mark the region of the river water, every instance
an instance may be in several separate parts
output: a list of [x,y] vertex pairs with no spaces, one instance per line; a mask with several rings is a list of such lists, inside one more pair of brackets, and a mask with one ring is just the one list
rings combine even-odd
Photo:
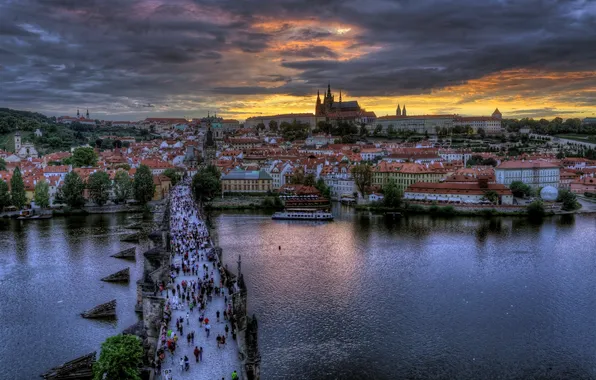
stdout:
[[[334,210],[338,218],[332,223],[273,221],[269,216],[240,213],[214,213],[212,222],[227,265],[235,271],[237,255],[242,255],[242,269],[249,287],[249,311],[258,315],[263,379],[580,379],[596,378],[596,220],[590,216],[555,217],[537,226],[521,218],[460,218],[446,219],[415,216],[392,222],[365,214],[356,215],[341,206]],[[130,262],[108,257],[131,244],[118,241],[129,221],[125,215],[95,215],[28,222],[0,219],[0,321],[4,344],[0,345],[0,379],[32,379],[53,366],[99,348],[102,341],[134,323],[135,283],[142,273],[142,261]],[[81,319],[77,313],[113,298],[118,300],[118,320],[112,323]],[[130,265],[132,281],[127,285],[102,283],[98,279]]]
[[[117,334],[138,320],[134,310],[136,299],[136,280],[142,276],[142,260],[128,261],[108,256],[134,244],[118,241],[122,234],[134,232],[123,228],[132,222],[124,215],[93,215],[89,216],[58,217],[41,221],[24,221],[0,219],[0,294],[2,301],[0,308],[1,331],[4,343],[0,346],[0,379],[34,379],[52,367],[98,349],[107,337]],[[117,320],[112,322],[82,319],[78,314],[83,311],[111,299],[117,299]],[[130,266],[131,280],[129,284],[116,284],[101,282],[100,278]],[[143,250],[137,249],[137,257]]]
[[596,376],[596,220],[589,216],[555,217],[537,225],[520,218],[468,218],[436,219],[426,216],[416,216],[389,223],[381,217],[353,214],[347,209],[339,207],[333,212],[339,217],[333,222],[272,221],[268,216],[223,213],[214,215],[213,222],[227,265],[235,270],[238,253],[242,256],[242,268],[249,288],[249,311],[258,315],[263,379],[588,379]]

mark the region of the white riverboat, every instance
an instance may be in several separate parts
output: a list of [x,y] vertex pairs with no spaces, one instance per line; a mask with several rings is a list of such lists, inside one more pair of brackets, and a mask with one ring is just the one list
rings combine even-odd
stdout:
[[333,215],[332,213],[319,210],[286,210],[282,212],[277,212],[272,215],[272,219],[285,220],[312,220],[329,221],[333,220]]

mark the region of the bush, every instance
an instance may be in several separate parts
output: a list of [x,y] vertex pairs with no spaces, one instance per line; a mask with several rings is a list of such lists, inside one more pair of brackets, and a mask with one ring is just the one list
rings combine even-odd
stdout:
[[530,218],[534,218],[538,219],[544,217],[545,213],[544,205],[543,204],[542,200],[538,199],[536,200],[535,200],[527,206],[527,213]]

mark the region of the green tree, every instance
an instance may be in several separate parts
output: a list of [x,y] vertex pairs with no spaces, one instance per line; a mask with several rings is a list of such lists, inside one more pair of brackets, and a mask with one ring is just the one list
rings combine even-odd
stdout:
[[163,176],[164,175],[171,179],[172,185],[173,186],[174,186],[180,181],[181,177],[179,173],[174,169],[172,168],[168,168],[163,172]]
[[270,120],[269,123],[269,127],[270,131],[277,132],[278,130],[278,125],[277,121],[273,120]]
[[486,133],[484,129],[482,128],[478,128],[477,133],[480,138],[484,139],[486,137]]
[[289,183],[292,184],[304,184],[305,180],[305,177],[303,172],[301,171],[303,170],[297,170],[290,176],[289,181]]
[[67,174],[65,178],[64,183],[61,188],[62,192],[63,201],[70,207],[77,208],[81,207],[85,204],[85,200],[83,196],[83,192],[85,188],[85,184],[83,182],[81,178],[75,171],[71,171],[71,172]]
[[527,206],[527,212],[529,217],[539,219],[537,218],[542,218],[545,214],[544,204],[543,204],[542,200],[538,199],[536,199]]
[[101,171],[97,171],[89,176],[88,185],[90,197],[98,206],[102,206],[108,201],[109,197],[109,192],[112,185],[109,176],[106,172]]
[[307,186],[315,186],[316,184],[316,180],[314,174],[310,173],[304,177],[304,181],[303,184]]
[[0,171],[5,171],[6,169],[6,161],[2,158],[0,156]]
[[117,335],[108,338],[102,343],[100,356],[97,362],[93,366],[94,380],[111,379],[141,380],[140,370],[142,363],[143,351],[141,339],[133,335]]
[[135,199],[141,204],[145,204],[153,198],[155,190],[155,186],[153,181],[153,177],[151,171],[149,167],[145,165],[140,165],[135,174],[133,182],[133,190]]
[[390,180],[383,188],[383,204],[385,207],[396,208],[400,207],[402,200],[402,192],[398,187],[394,180]]
[[557,202],[562,202],[562,210],[568,211],[572,211],[581,208],[581,204],[577,200],[576,194],[575,194],[570,191],[565,189],[560,189],[558,195]]
[[218,169],[214,165],[210,165],[202,169],[196,174],[195,174],[192,180],[192,190],[196,200],[202,203],[211,200],[221,192],[221,183],[220,178],[221,176]]
[[4,180],[0,179],[0,211],[4,210],[3,209],[11,204],[11,202],[8,184]]
[[72,165],[76,167],[95,166],[97,163],[98,156],[94,149],[90,147],[80,147],[75,149],[71,158]]
[[382,133],[382,129],[383,129],[381,124],[378,124],[375,128],[373,134],[375,136],[380,135]]
[[26,203],[26,195],[24,183],[21,173],[20,168],[16,167],[13,173],[13,175],[10,181],[11,185],[11,202],[17,209],[21,209]]
[[483,196],[484,198],[494,204],[498,203],[499,196],[497,192],[494,190],[485,190]]
[[352,167],[352,173],[356,186],[363,196],[372,184],[372,169],[370,165],[366,164],[362,164]]
[[121,203],[125,201],[131,197],[133,184],[131,179],[127,172],[123,170],[119,170],[116,174],[114,180],[114,191],[115,199],[116,203]]
[[37,182],[35,186],[34,199],[36,205],[42,208],[47,208],[50,204],[49,185],[46,181],[42,181]]
[[331,195],[331,190],[326,184],[322,178],[319,178],[316,183],[315,187],[319,190],[322,196],[328,199],[330,199]]
[[509,187],[515,197],[522,197],[531,195],[532,191],[530,187],[530,186],[527,185],[520,181],[513,181],[510,185]]

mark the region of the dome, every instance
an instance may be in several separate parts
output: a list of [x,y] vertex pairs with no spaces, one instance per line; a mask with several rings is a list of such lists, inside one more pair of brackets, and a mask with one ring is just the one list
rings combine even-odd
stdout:
[[545,186],[540,192],[540,196],[544,201],[555,202],[558,196],[558,189],[552,186]]

